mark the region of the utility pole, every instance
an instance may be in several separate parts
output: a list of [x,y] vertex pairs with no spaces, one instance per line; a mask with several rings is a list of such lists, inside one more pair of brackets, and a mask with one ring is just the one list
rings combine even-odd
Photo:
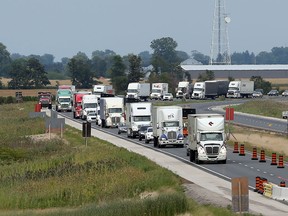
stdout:
[[227,15],[226,11],[225,0],[215,0],[215,3],[213,20],[212,37],[210,51],[210,59],[209,64],[212,65],[230,65],[231,63],[230,50],[229,46],[228,31],[228,27],[227,27],[231,20],[229,16]]

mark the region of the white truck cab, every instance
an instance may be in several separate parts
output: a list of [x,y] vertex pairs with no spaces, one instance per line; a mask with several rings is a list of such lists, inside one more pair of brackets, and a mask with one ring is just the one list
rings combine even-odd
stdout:
[[152,126],[151,125],[151,110],[152,104],[149,102],[136,102],[134,103],[127,103],[125,112],[126,116],[127,136],[127,137],[131,137],[134,138],[138,136],[138,132],[141,126],[146,125]]
[[182,147],[184,146],[183,124],[182,111],[182,107],[178,106],[155,106],[153,107],[152,116],[153,133],[154,141],[154,146],[157,147],[163,147],[167,145],[170,145]]
[[187,156],[190,156],[190,161],[198,163],[207,162],[211,161],[212,162],[226,163],[227,158],[226,137],[224,126],[225,122],[224,115],[218,114],[188,114],[188,131]]

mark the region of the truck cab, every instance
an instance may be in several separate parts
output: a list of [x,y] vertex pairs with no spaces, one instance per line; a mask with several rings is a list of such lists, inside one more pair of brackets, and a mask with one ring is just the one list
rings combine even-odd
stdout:
[[154,142],[154,146],[157,147],[163,147],[167,145],[171,145],[181,147],[185,146],[184,145],[183,124],[182,111],[182,107],[178,106],[155,106],[153,107],[152,118],[153,132]]
[[226,163],[227,158],[226,137],[224,123],[225,125],[224,115],[218,114],[189,114],[188,117],[188,130],[189,132],[188,137],[187,152],[187,156],[190,156],[190,162],[196,162],[197,164],[205,162],[211,162]]
[[134,138],[139,135],[139,130],[141,126],[146,125],[151,125],[152,118],[151,117],[151,110],[152,104],[149,102],[138,102],[134,103],[127,103],[126,105],[126,109],[125,113],[126,117],[127,135],[127,137],[131,137]]
[[204,99],[205,97],[205,82],[195,82],[193,90],[192,98],[195,99]]

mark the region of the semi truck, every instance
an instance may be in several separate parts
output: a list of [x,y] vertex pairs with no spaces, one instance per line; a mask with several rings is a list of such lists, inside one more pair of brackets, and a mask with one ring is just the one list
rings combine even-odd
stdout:
[[150,97],[151,101],[152,99],[159,100],[163,99],[164,94],[168,93],[168,83],[152,83],[152,87]]
[[38,92],[38,102],[41,106],[41,108],[44,108],[45,107],[49,109],[52,109],[52,93],[50,92]]
[[191,98],[192,88],[191,84],[187,81],[180,81],[178,84],[178,86],[176,90],[176,99],[180,98],[181,99],[186,98],[184,99],[188,99]]
[[126,103],[126,107],[125,114],[127,130],[127,137],[131,137],[134,138],[138,135],[140,127],[144,125],[148,125],[151,126],[152,117],[151,119],[152,112],[151,107],[152,109],[152,104],[149,102],[135,102],[133,103]]
[[150,83],[139,83],[133,82],[135,83],[129,83],[128,85],[126,98],[131,100],[138,101],[147,101],[150,96]]
[[242,81],[231,81],[229,84],[229,88],[227,93],[227,97],[230,98],[242,98],[247,97],[245,98],[252,97],[254,89],[254,81],[246,81],[240,80]]
[[56,93],[56,101],[55,99],[56,106],[56,110],[57,112],[66,111],[72,111],[72,100],[73,94],[71,90],[69,89],[58,89]]
[[93,113],[94,116],[97,112],[98,101],[98,97],[96,95],[90,94],[84,94],[82,98],[81,105],[82,107],[81,112],[81,116],[82,120],[86,120],[89,113]]
[[224,115],[220,114],[189,114],[188,117],[188,135],[187,152],[187,156],[190,156],[190,161],[199,164],[205,162],[210,162],[226,163],[227,159],[226,137],[225,130],[225,122]]
[[124,99],[119,97],[102,97],[104,98],[100,98],[100,112],[101,126],[104,127],[118,127],[121,122],[122,125],[125,121],[124,116]]
[[154,143],[154,147],[159,147],[159,148],[163,147],[167,145],[171,145],[179,147],[183,147],[184,145],[183,127],[182,116],[182,107],[178,106],[154,106],[152,112],[153,139]]
[[80,118],[82,114],[82,100],[84,95],[88,95],[93,93],[90,91],[77,91],[79,92],[74,92],[73,97],[73,104],[72,108],[73,112],[73,118]]
[[226,96],[226,95],[228,91],[229,81],[223,80],[207,80],[209,81],[201,82],[195,82],[193,90],[192,98],[195,99],[213,99],[217,98],[221,96]]
[[115,90],[114,90],[112,85],[93,85],[93,89],[92,92],[93,94],[98,96],[98,98],[105,96],[114,96],[115,94]]

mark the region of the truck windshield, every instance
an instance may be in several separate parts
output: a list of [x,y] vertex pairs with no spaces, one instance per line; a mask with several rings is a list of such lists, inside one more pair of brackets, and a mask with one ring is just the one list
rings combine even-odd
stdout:
[[236,87],[229,87],[229,90],[234,90],[238,91],[240,89]]
[[95,103],[86,103],[88,104],[84,104],[83,110],[85,108],[97,108],[97,104]]
[[222,133],[202,133],[200,136],[200,141],[223,141],[223,137]]
[[60,98],[58,99],[60,103],[70,103],[70,98]]
[[127,92],[130,93],[137,93],[137,89],[128,89]]
[[193,92],[194,91],[202,91],[202,88],[194,88]]
[[179,121],[171,121],[169,122],[163,122],[163,127],[179,127]]
[[149,121],[151,121],[151,116],[134,116],[133,118],[134,122]]
[[152,93],[161,93],[161,90],[159,89],[152,89]]
[[110,113],[122,113],[122,108],[109,108],[108,111]]

